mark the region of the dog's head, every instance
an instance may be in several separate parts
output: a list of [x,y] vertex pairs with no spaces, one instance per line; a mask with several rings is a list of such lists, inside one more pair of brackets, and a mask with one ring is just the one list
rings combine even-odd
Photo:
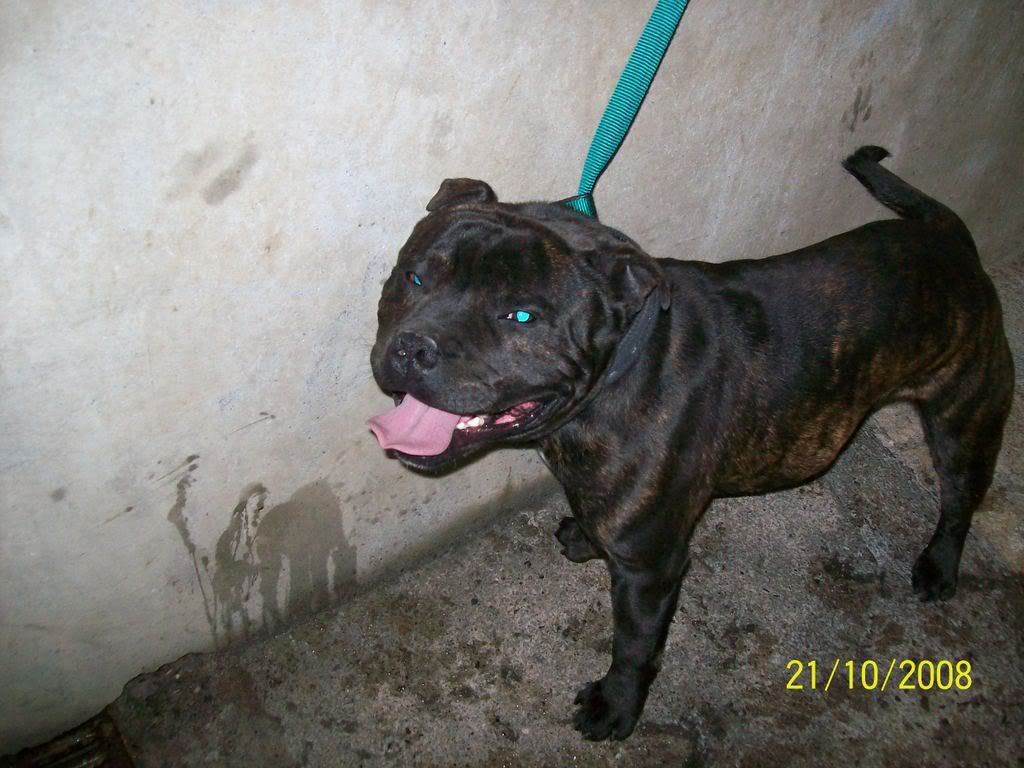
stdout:
[[670,291],[658,264],[623,234],[557,204],[501,204],[486,183],[468,179],[446,180],[427,206],[429,214],[416,225],[385,285],[379,303],[377,336],[370,361],[377,384],[396,399],[397,408],[369,422],[383,447],[393,449],[404,464],[419,469],[438,469],[501,442],[531,440],[550,433],[571,418],[598,388],[625,332],[645,306],[668,307]]

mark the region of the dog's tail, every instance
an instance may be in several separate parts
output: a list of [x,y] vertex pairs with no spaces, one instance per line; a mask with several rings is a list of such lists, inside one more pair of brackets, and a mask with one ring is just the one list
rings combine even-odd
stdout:
[[842,162],[843,167],[861,182],[877,200],[904,218],[955,227],[967,231],[961,219],[950,209],[922,192],[879,164],[884,159],[891,154],[883,148],[876,146],[862,146]]

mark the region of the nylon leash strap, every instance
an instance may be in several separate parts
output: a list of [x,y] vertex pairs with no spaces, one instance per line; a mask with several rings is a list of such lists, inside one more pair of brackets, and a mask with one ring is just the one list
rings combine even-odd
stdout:
[[593,193],[597,182],[622,144],[640,108],[688,4],[688,0],[658,0],[656,5],[619,79],[594,135],[585,161],[577,195],[559,202],[592,218],[598,218]]

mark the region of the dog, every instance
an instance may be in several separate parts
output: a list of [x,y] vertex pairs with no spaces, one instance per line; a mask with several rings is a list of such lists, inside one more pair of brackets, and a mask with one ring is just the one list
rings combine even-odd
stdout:
[[562,520],[556,535],[571,562],[602,558],[610,571],[614,627],[612,659],[606,676],[580,689],[574,725],[588,740],[624,739],[633,731],[656,675],[687,563],[687,548],[694,526],[713,497],[764,493],[798,485],[827,471],[867,415],[886,403],[906,399],[916,404],[941,486],[938,528],[912,568],[912,587],[922,601],[949,599],[955,592],[961,553],[972,516],[990,485],[1013,392],[1014,370],[996,291],[981,265],[970,232],[956,214],[880,165],[888,151],[866,145],[842,163],[874,197],[901,217],[865,225],[786,255],[714,264],[652,257],[625,234],[556,203],[501,204],[487,183],[469,179],[446,179],[413,230],[382,290],[371,365],[375,380],[399,405],[369,422],[381,445],[411,469],[437,472],[500,443],[534,443],[564,489],[574,516]]

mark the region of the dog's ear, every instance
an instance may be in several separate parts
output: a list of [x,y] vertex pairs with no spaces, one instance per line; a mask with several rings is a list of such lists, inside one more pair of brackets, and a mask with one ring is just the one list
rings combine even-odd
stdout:
[[[642,258],[630,258],[620,261],[616,271],[621,271],[620,284],[621,295],[628,305],[635,305],[638,310],[652,293],[656,292],[656,298],[662,310],[667,310],[671,303],[671,290],[667,279],[657,262],[646,256]],[[613,272],[613,280],[617,279]]]
[[456,204],[483,203],[493,203],[497,201],[497,197],[489,185],[482,181],[466,178],[444,179],[438,191],[427,204],[426,210],[430,212]]
[[633,315],[641,309],[649,296],[656,292],[657,300],[662,310],[667,310],[671,303],[671,288],[668,280],[658,263],[651,257],[641,252],[625,255],[621,253],[615,255],[604,253],[597,255],[592,252],[586,259],[605,276],[611,289],[611,295],[625,307],[627,313]]

